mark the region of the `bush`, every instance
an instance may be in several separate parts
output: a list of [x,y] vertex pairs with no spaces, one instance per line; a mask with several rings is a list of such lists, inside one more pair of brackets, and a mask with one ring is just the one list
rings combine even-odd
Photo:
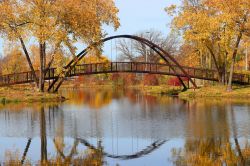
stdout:
[[[168,85],[173,86],[182,86],[182,85],[179,79],[177,78],[179,77],[173,77],[169,79],[167,83]],[[189,81],[188,80],[188,79],[189,78],[185,77],[180,78],[185,82]]]

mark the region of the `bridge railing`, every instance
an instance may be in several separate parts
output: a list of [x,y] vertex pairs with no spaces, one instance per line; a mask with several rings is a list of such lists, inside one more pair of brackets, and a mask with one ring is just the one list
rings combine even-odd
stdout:
[[[69,72],[67,76],[77,76],[87,74],[100,74],[104,73],[123,72],[131,72],[159,74],[176,76],[185,77],[185,74],[180,70],[178,66],[171,66],[171,67],[167,64],[146,63],[144,62],[110,62],[106,63],[83,64],[77,65]],[[0,86],[2,86],[25,83],[34,82],[34,78],[32,72],[28,71],[30,72],[25,72],[6,75],[0,76]],[[212,70],[196,68],[188,67],[183,67],[184,70],[193,78],[208,80],[217,81],[218,79],[218,74],[216,70]],[[250,84],[250,75],[246,74],[240,74],[234,73],[233,80],[235,83],[239,83]],[[50,68],[47,72],[45,76],[46,80],[54,79],[56,76],[56,68]],[[36,71],[36,75],[39,75],[39,71]]]
[[[16,84],[20,84],[34,82],[35,80],[33,73],[30,71],[26,72],[16,73],[5,75],[1,75],[0,78],[0,86],[4,86]],[[53,79],[55,76],[55,68],[51,68],[46,72],[45,77],[46,80],[51,79]],[[39,76],[39,72],[37,69],[35,72],[37,76]]]
[[[170,75],[185,76],[178,66],[174,66],[174,64],[171,68],[168,64],[157,64],[153,63],[137,62],[113,62],[109,63],[105,63],[85,64],[77,65],[71,72],[69,75],[75,75],[99,73],[110,72],[135,72],[148,73],[163,74]],[[193,78],[203,79],[208,80],[217,81],[218,79],[218,74],[216,70],[202,69],[201,68],[183,67],[186,72]],[[249,83],[250,85],[250,75],[246,74],[240,74],[234,73],[233,78],[234,82],[241,83]]]
[[[245,83],[250,84],[250,75],[248,74],[246,74],[234,73],[233,77],[233,81],[236,83]],[[228,74],[229,76],[229,73]]]
[[[23,72],[21,73],[13,73],[15,74],[4,75],[0,76],[0,85],[4,86],[5,85],[21,84],[24,83],[32,82],[34,81],[34,77],[32,73],[33,72]],[[40,71],[36,71],[36,74],[40,73],[38,72]]]
[[[171,67],[167,64],[157,64],[153,63],[137,62],[114,62],[110,63],[105,63],[85,64],[78,65],[68,74],[72,76],[74,75],[89,74],[97,73],[110,72],[134,72],[149,73],[174,75],[181,76],[185,76],[183,72],[180,70],[178,66],[171,66]],[[212,80],[217,80],[218,78],[217,72],[214,70],[200,69],[188,67],[184,67],[185,70],[191,77],[196,78]]]

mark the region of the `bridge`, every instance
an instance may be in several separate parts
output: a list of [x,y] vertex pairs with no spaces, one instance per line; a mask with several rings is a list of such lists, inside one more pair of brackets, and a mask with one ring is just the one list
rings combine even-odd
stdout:
[[[83,64],[77,65],[72,68],[67,75],[67,77],[72,77],[86,75],[100,74],[113,73],[141,73],[156,74],[174,76],[183,77],[187,76],[180,70],[178,66],[171,66],[168,64],[155,63],[135,62],[108,62],[106,63],[99,63]],[[35,81],[33,75],[31,71],[25,72],[0,76],[0,86],[6,86],[10,85],[30,83]],[[197,68],[188,67],[182,66],[182,67],[188,74],[192,78],[213,81],[218,81],[218,74],[216,70],[212,70]],[[244,74],[239,74],[235,73],[233,79],[234,83],[243,84],[250,84],[250,75]],[[54,80],[58,78],[56,74],[56,68],[50,68],[45,76],[45,80]],[[39,72],[37,70],[37,75]]]
[[[137,159],[148,155],[152,153],[157,150],[167,142],[169,140],[157,140],[152,143],[145,148],[139,151],[132,154],[120,155],[116,154],[112,154],[108,152],[105,152],[105,151],[102,145],[101,147],[101,141],[100,143],[99,141],[97,146],[92,145],[87,139],[79,138],[74,138],[74,143],[70,151],[69,155],[65,155],[64,150],[59,147],[56,142],[54,137],[53,141],[56,151],[64,161],[68,159],[69,161],[74,159],[74,157],[81,155],[80,153],[75,150],[79,147],[79,143],[87,148],[96,152],[100,152],[100,155],[103,157],[122,160],[128,160]],[[29,138],[27,142],[24,150],[22,155],[20,163],[23,165],[25,161],[32,142],[32,138]],[[41,152],[41,161],[47,161],[47,144],[44,144],[44,142],[41,142]],[[47,137],[46,140],[47,142]]]
[[[97,74],[110,73],[122,72],[135,73],[142,73],[157,74],[174,76],[178,77],[178,78],[182,85],[186,89],[187,87],[183,81],[183,77],[187,78],[194,88],[198,88],[195,82],[192,78],[214,81],[218,81],[218,74],[216,70],[212,70],[199,68],[194,68],[182,66],[176,61],[174,57],[169,54],[162,48],[147,39],[136,36],[130,35],[119,35],[105,38],[98,42],[92,44],[85,49],[72,59],[63,69],[59,74],[56,74],[56,68],[49,68],[45,75],[45,80],[49,80],[53,82],[49,85],[48,92],[57,92],[60,87],[64,81],[67,77],[71,77],[83,75]],[[111,62],[105,63],[83,64],[79,64],[82,59],[90,52],[93,47],[97,47],[106,42],[115,39],[119,39],[121,38],[134,40],[148,47],[156,53],[164,62],[163,64],[159,63],[132,62]],[[36,71],[36,73],[29,72],[17,73],[8,75],[4,75],[0,76],[0,86],[5,86],[19,84],[30,83],[35,81],[35,75],[39,76],[39,71]],[[234,73],[233,78],[233,83],[246,84],[250,84],[250,75],[244,74],[240,74]]]

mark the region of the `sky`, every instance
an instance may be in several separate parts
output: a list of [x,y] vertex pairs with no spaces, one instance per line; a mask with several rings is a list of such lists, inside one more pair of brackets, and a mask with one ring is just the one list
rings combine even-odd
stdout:
[[[164,8],[172,4],[176,4],[181,0],[115,0],[116,5],[119,10],[119,14],[118,15],[120,19],[121,26],[120,27],[117,31],[114,31],[113,28],[106,26],[103,27],[104,31],[109,35],[107,36],[126,34],[134,34],[143,31],[147,31],[151,29],[162,31],[163,34],[167,35],[170,31],[170,29],[171,17],[167,15],[167,14],[164,10]],[[3,40],[0,39],[0,54],[4,55],[3,54],[3,50],[4,46],[3,44]],[[78,52],[82,51],[84,46],[79,43],[75,45],[78,47]],[[106,44],[104,49],[106,53],[103,54],[109,54],[107,50],[109,50],[107,44]]]
[[171,19],[164,10],[164,8],[172,4],[174,4],[179,0],[116,0],[115,3],[119,10],[119,15],[121,26],[118,30],[119,31],[115,32],[110,28],[104,28],[110,35],[125,34],[134,34],[143,31],[151,29],[161,30],[164,34],[169,33],[170,27]]

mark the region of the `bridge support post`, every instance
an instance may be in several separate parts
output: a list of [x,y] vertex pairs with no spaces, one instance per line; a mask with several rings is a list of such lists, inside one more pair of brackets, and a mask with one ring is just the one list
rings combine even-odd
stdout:
[[179,77],[178,78],[181,83],[183,87],[183,90],[181,91],[186,91],[188,89],[183,80]]
[[27,71],[26,76],[27,79],[26,79],[28,83],[29,79],[29,73]]

